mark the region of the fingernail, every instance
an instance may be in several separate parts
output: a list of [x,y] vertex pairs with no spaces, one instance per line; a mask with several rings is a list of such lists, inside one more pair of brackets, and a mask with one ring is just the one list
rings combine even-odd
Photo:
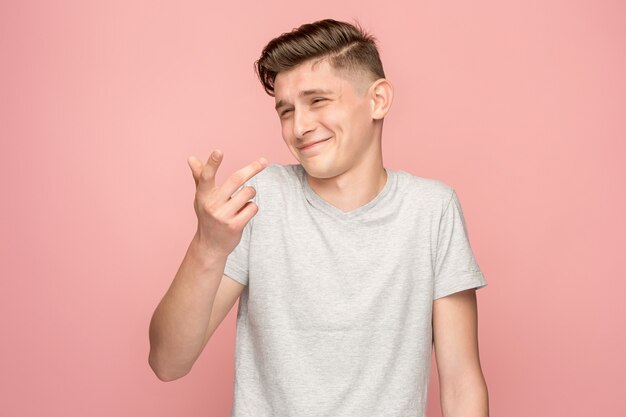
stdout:
[[215,150],[214,152],[213,150],[212,156],[214,160],[218,161],[220,159],[221,155],[219,150]]
[[268,163],[267,159],[266,159],[263,157],[262,156],[259,160],[262,164],[266,166]]

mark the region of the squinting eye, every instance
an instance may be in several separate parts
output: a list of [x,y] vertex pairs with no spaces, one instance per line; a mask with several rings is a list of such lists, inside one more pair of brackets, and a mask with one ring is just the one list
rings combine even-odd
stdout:
[[314,99],[313,102],[313,103],[317,103],[315,102],[326,100],[323,98],[316,98],[318,99]]
[[290,110],[286,110],[282,112],[281,115],[281,116],[287,114],[285,113],[292,111]]

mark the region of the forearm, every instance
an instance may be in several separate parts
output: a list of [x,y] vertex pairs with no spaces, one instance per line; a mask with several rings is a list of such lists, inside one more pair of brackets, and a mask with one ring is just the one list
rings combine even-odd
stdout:
[[201,352],[208,327],[213,304],[224,270],[226,258],[222,256],[214,256],[201,247],[194,237],[171,285],[153,314],[149,329],[150,347],[149,364],[161,380],[172,380],[186,375]]
[[488,390],[483,378],[481,380],[465,386],[456,390],[442,391],[441,398],[441,406],[443,417],[489,417],[489,411]]

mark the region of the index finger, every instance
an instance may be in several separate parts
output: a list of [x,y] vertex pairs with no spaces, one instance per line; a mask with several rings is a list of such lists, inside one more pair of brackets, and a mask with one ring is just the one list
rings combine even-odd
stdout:
[[227,201],[235,192],[237,190],[258,173],[267,167],[268,162],[265,158],[261,157],[233,173],[227,179],[219,188],[218,192],[222,201]]

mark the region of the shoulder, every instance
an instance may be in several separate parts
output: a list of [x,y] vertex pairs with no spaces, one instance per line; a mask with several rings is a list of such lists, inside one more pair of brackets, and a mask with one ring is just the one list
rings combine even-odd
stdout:
[[298,188],[303,170],[301,164],[287,164],[271,163],[252,178],[251,185],[255,187],[258,193],[266,195],[284,194]]
[[413,203],[419,202],[432,208],[438,208],[445,209],[452,198],[455,192],[454,188],[449,184],[439,179],[417,176],[411,173],[399,169],[396,173],[398,181],[399,190]]
[[256,174],[254,178],[259,185],[271,184],[273,185],[283,183],[286,181],[291,181],[298,180],[301,170],[301,165],[297,164],[289,164],[270,163],[263,170]]

